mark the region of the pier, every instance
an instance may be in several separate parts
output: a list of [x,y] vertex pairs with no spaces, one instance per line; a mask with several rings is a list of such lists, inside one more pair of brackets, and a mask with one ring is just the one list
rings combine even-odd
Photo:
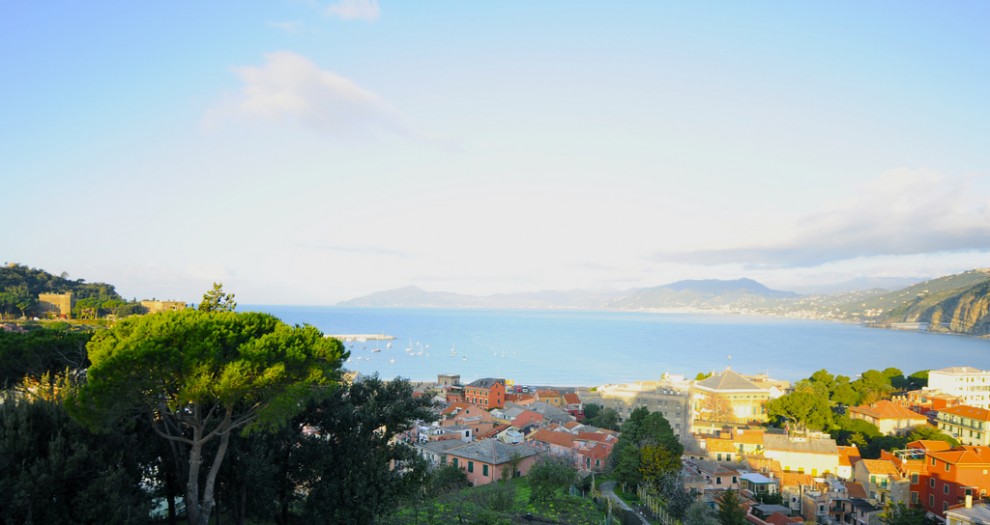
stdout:
[[337,339],[343,342],[349,342],[384,341],[395,340],[394,336],[389,335],[382,333],[377,334],[328,334],[324,337]]

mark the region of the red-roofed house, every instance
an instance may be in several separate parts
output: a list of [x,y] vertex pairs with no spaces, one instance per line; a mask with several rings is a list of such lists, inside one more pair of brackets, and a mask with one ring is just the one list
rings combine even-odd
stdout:
[[861,459],[861,454],[856,446],[837,446],[839,453],[839,465],[836,473],[837,477],[848,480],[853,479],[853,465]]
[[926,417],[905,407],[886,400],[882,400],[870,405],[864,405],[847,408],[847,415],[852,419],[861,419],[875,425],[882,434],[891,435],[908,433],[915,426],[928,424]]
[[494,426],[493,418],[489,412],[471,404],[465,403],[453,403],[441,411],[441,417],[440,421],[441,427],[448,428],[463,428],[468,430],[467,437],[470,438],[489,433]]
[[990,445],[990,410],[971,406],[960,405],[938,410],[937,421],[939,429],[957,439],[961,444],[968,445],[986,446]]
[[576,445],[574,435],[566,432],[556,432],[545,429],[541,429],[532,433],[526,438],[527,442],[536,443],[540,444],[544,449],[551,454],[559,456],[565,456],[575,452]]
[[536,412],[528,410],[525,410],[512,420],[512,426],[521,430],[529,426],[541,424],[544,420],[544,416]]
[[571,415],[579,421],[584,420],[583,404],[577,393],[573,392],[568,392],[563,394],[563,401],[564,405],[563,408]]
[[953,506],[964,502],[965,496],[970,495],[977,499],[985,496],[990,487],[990,447],[964,445],[947,450],[925,452],[923,463],[923,470],[911,478],[911,490],[918,493],[917,499],[922,508],[944,520],[946,510]]
[[559,391],[555,390],[537,390],[536,395],[537,399],[550,405],[557,407],[563,406],[563,399]]

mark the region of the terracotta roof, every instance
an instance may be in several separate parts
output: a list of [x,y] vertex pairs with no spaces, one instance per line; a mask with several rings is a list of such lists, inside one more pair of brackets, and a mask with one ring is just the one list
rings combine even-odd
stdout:
[[882,400],[870,405],[864,405],[853,407],[849,407],[849,412],[861,414],[877,419],[909,419],[923,421],[927,421],[926,417],[905,407],[895,404],[888,400]]
[[939,440],[919,440],[907,443],[906,448],[921,449],[932,452],[936,452],[948,450],[952,448],[951,444],[947,442]]
[[868,496],[866,491],[862,484],[855,482],[845,482],[846,489],[849,497],[853,498],[857,498],[866,499]]
[[542,415],[535,412],[526,410],[512,420],[512,425],[518,428],[522,428],[530,424],[543,422],[544,418]]
[[454,412],[459,409],[463,411],[471,409],[480,410],[474,405],[468,403],[462,402],[456,402],[452,403],[441,411],[441,415],[448,415]]
[[580,404],[581,402],[580,398],[575,392],[569,392],[564,394],[564,402],[567,404]]
[[779,476],[782,470],[780,463],[776,460],[761,456],[746,456],[745,461],[748,466],[753,470],[766,473],[769,472]]
[[574,435],[564,432],[555,432],[545,429],[541,429],[534,432],[527,437],[527,441],[539,441],[555,445],[561,447],[572,448],[574,443]]
[[958,406],[949,407],[938,411],[940,415],[943,414],[948,414],[955,415],[960,417],[982,421],[990,421],[990,410],[981,408],[963,405],[956,405]]
[[964,464],[983,465],[990,464],[990,447],[982,446],[967,446],[963,445],[946,451],[927,453],[930,457],[952,464]]
[[565,423],[563,426],[569,430],[573,430],[577,427],[582,426],[581,423],[580,423],[576,421],[572,421],[572,422]]
[[602,443],[612,443],[616,441],[613,435],[605,432],[599,432],[579,431],[575,437],[580,440],[597,442]]
[[851,466],[861,459],[860,453],[857,447],[853,446],[837,446],[839,454],[839,466]]
[[738,429],[734,432],[733,439],[736,443],[755,445],[762,445],[764,441],[764,431],[760,429]]
[[790,472],[784,472],[780,474],[781,485],[782,487],[795,486],[811,486],[815,485],[814,476],[809,474],[805,474]]
[[541,399],[546,398],[560,397],[559,391],[553,390],[537,390],[537,397]]
[[502,424],[494,426],[490,431],[475,436],[475,439],[483,439],[495,436],[500,433],[512,427],[506,424]]
[[732,441],[727,439],[708,439],[706,442],[706,449],[710,452],[726,452],[733,453],[737,451],[737,450]]
[[768,516],[764,520],[765,522],[770,523],[774,525],[788,525],[792,523],[802,522],[804,520],[799,517],[790,517],[778,511]]
[[607,458],[610,455],[612,448],[601,444],[596,444],[594,446],[577,450],[578,454],[593,459],[598,459],[602,460]]
[[875,459],[862,459],[860,462],[870,474],[879,475],[885,475],[899,477],[899,472],[893,463],[889,460]]

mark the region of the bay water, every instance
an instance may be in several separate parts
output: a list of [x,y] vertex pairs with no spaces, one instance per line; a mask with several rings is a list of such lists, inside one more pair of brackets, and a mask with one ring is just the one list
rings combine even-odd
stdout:
[[797,381],[820,369],[853,377],[869,369],[899,368],[906,374],[927,369],[963,366],[990,369],[990,340],[964,336],[880,329],[836,322],[733,315],[599,311],[400,308],[368,308],[321,306],[242,306],[238,309],[271,313],[289,324],[311,324],[327,334],[363,334],[382,333],[396,337],[388,348],[387,340],[347,343],[351,357],[344,367],[367,375],[376,373],[384,379],[401,377],[417,381],[435,381],[438,373],[459,374],[465,383],[484,377],[503,377],[521,384],[588,386],[659,378],[663,373],[693,375],[729,367],[743,374],[767,373],[773,378]]

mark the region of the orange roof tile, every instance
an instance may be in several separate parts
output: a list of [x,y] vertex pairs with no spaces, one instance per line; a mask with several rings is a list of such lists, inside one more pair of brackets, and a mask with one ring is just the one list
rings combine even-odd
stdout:
[[928,452],[929,456],[950,464],[960,464],[981,465],[990,464],[990,447],[980,446],[969,446],[963,445],[946,451],[936,452]]
[[965,418],[981,421],[990,421],[990,410],[964,405],[959,405],[939,410],[940,415],[944,413],[954,415]]
[[771,524],[776,525],[788,525],[794,523],[802,522],[804,518],[796,517],[790,517],[778,511],[773,513],[765,518],[764,521]]
[[756,429],[745,429],[741,430],[737,430],[733,436],[733,440],[737,443],[753,445],[762,445],[764,440],[764,431]]
[[572,448],[574,441],[574,436],[568,433],[562,432],[555,432],[545,429],[541,429],[534,432],[527,437],[527,441],[539,441],[567,448]]
[[563,426],[569,430],[572,430],[582,424],[576,421],[571,421],[566,423]]
[[861,459],[860,453],[857,447],[853,446],[837,446],[839,453],[839,466],[851,466]]
[[564,393],[564,402],[567,404],[580,404],[581,402],[580,397],[576,393],[572,392]]
[[927,421],[926,417],[900,405],[895,404],[888,400],[882,400],[870,405],[864,405],[853,407],[848,407],[850,412],[862,414],[878,419],[909,419],[921,421]]
[[812,486],[815,484],[814,477],[809,474],[805,474],[789,472],[784,472],[780,474],[781,485],[782,487],[795,486]]
[[597,442],[602,443],[611,443],[615,441],[614,437],[611,433],[603,432],[596,432],[578,431],[576,438],[580,440]]
[[722,452],[735,453],[737,450],[732,441],[727,439],[706,439],[706,449],[710,452],[714,452],[718,453]]
[[860,462],[867,470],[870,474],[881,475],[885,475],[899,477],[899,472],[893,463],[889,460],[875,459],[862,459]]
[[869,498],[865,489],[862,484],[855,482],[846,482],[845,484],[847,492],[850,497],[864,499]]
[[948,450],[952,448],[951,444],[947,442],[939,440],[919,440],[907,443],[906,448],[921,449],[932,452],[936,452]]

